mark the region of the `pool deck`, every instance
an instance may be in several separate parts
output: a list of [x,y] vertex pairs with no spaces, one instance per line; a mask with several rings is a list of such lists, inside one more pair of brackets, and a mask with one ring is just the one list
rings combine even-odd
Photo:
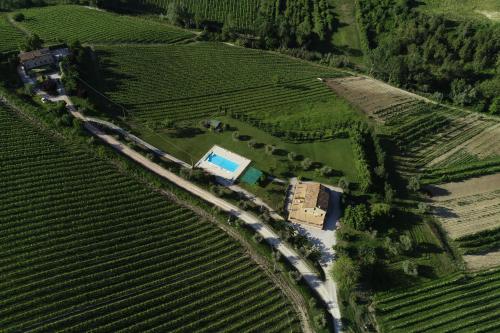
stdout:
[[[200,168],[214,175],[232,183],[234,183],[246,169],[250,165],[251,161],[250,160],[228,150],[216,145],[214,145],[197,163],[194,167]],[[210,154],[215,154],[233,162],[238,164],[238,168],[233,172],[229,171],[206,160]]]

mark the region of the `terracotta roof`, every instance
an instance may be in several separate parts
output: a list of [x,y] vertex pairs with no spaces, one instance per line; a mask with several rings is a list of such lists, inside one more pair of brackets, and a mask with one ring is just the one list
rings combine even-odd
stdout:
[[315,208],[317,207],[327,211],[329,200],[329,195],[325,187],[318,183],[309,183],[305,185],[305,192],[303,208]]
[[21,62],[25,62],[31,60],[44,56],[52,54],[48,48],[43,48],[45,49],[41,49],[28,52],[22,52],[19,56],[19,58]]
[[329,193],[327,188],[318,183],[300,183],[295,186],[294,193],[289,213],[289,217],[292,221],[311,225],[322,228],[329,203]]

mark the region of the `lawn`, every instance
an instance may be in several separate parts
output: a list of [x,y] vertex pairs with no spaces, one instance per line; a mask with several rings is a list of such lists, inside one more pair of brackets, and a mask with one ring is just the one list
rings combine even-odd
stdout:
[[360,39],[356,17],[356,6],[354,1],[350,0],[332,0],[332,5],[334,6],[334,10],[337,15],[337,19],[339,22],[337,30],[333,33],[332,40],[333,44],[346,54],[352,62],[358,65],[362,65],[363,59],[363,53],[361,47]]
[[[354,159],[349,139],[337,139],[328,141],[296,144],[283,141],[243,122],[226,117],[219,117],[220,120],[238,130],[244,140],[235,141],[232,137],[232,131],[225,131],[221,133],[215,133],[207,130],[193,136],[173,137],[163,132],[154,131],[144,127],[133,127],[139,133],[142,138],[163,150],[171,153],[189,163],[195,163],[215,144],[219,145],[252,160],[256,167],[279,178],[288,178],[292,176],[300,176],[336,185],[339,177],[343,175],[353,182],[357,179],[354,163]],[[308,158],[320,165],[327,165],[334,169],[336,175],[329,177],[324,177],[313,171],[303,171],[300,161],[290,162],[287,156],[288,152],[295,152],[300,158]],[[265,145],[276,145],[278,152],[272,156],[265,153]],[[259,148],[252,149],[248,145],[249,139],[261,144]]]
[[20,11],[27,17],[20,24],[33,33],[37,34],[47,42],[53,42],[61,40],[68,42],[77,40],[86,43],[169,43],[193,37],[194,34],[172,26],[154,21],[138,18],[134,18],[74,5],[62,5],[28,9]]
[[421,10],[431,13],[442,14],[454,19],[477,18],[485,20],[489,19],[500,23],[500,1],[496,0],[423,0]]

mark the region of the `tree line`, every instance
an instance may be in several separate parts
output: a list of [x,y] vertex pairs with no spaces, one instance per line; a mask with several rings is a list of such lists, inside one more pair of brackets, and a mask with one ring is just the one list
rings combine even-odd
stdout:
[[414,2],[409,0],[367,0],[358,2],[359,13],[358,18],[368,64],[373,75],[393,84],[428,94],[438,101],[447,101],[462,106],[474,107],[477,111],[500,114],[500,99],[498,95],[500,88],[500,26],[486,22],[467,20],[456,22],[450,20],[443,16],[426,14],[418,11]]

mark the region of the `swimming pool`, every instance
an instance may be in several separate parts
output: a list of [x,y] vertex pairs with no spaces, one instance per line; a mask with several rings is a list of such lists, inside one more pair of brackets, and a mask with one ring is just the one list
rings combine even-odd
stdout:
[[230,172],[234,172],[239,168],[239,164],[225,158],[214,153],[210,153],[206,159],[209,162],[226,170]]

